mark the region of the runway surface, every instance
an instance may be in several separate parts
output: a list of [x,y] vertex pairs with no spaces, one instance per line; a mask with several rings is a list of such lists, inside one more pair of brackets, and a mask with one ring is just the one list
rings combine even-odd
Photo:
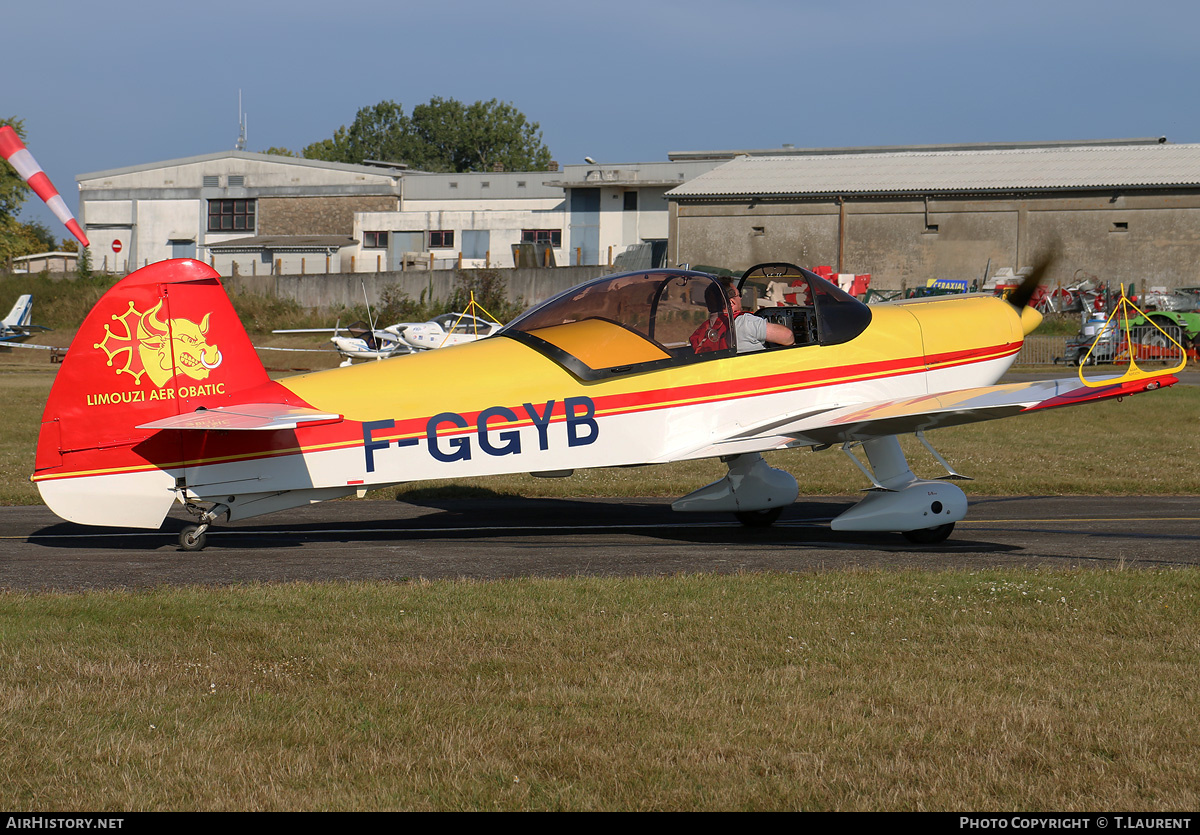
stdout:
[[498,499],[429,501],[419,505],[384,501],[331,502],[211,529],[206,550],[199,552],[178,551],[177,534],[191,519],[173,513],[160,532],[91,528],[64,523],[43,507],[0,507],[0,588],[24,590],[77,590],[191,584],[222,585],[257,582],[391,580],[595,575],[620,576],[757,571],[821,571],[855,569],[1025,567],[1165,568],[1200,564],[1200,496],[1173,497],[981,497],[971,500],[968,516],[942,546],[913,546],[899,535],[833,532],[828,521],[858,498],[800,499],[772,528],[747,529],[731,519],[674,513],[666,499]]

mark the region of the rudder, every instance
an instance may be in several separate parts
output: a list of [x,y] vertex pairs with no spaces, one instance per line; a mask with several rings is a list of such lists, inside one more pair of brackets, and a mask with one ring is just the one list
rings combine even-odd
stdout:
[[199,261],[185,259],[159,262],[132,273],[108,290],[86,317],[61,364],[42,419],[33,476],[47,504],[61,517],[84,523],[157,527],[174,499],[174,480],[169,470],[187,465],[182,433],[137,429],[140,424],[176,414],[230,404],[238,393],[270,381],[214,270]]

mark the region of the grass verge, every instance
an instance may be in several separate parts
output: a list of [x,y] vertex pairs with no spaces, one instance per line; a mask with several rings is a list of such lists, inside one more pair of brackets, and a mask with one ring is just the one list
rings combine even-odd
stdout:
[[1162,572],[908,572],[376,584],[284,585],[77,595],[0,593],[1,806],[13,810],[594,809],[1190,810],[1200,804],[1196,670],[1200,657],[1200,571]]

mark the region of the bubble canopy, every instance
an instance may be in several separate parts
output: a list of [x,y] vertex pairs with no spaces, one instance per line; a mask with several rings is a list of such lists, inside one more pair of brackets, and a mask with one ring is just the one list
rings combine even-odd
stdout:
[[732,330],[726,347],[698,353],[692,341],[697,329],[721,316],[730,318],[727,284],[743,287],[743,304],[750,309],[766,298],[766,283],[770,281],[804,284],[804,294],[796,293],[797,302],[781,309],[755,310],[775,321],[786,311],[804,331],[797,344],[833,344],[857,337],[871,320],[869,308],[814,273],[789,265],[759,265],[737,281],[686,270],[650,270],[606,276],[578,285],[530,309],[499,332],[538,350],[581,379],[590,380],[737,355]]

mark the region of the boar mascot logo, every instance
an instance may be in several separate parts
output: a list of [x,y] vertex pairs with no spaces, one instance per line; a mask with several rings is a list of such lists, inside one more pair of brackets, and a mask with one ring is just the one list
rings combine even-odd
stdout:
[[106,323],[104,338],[93,346],[106,352],[110,368],[123,360],[115,373],[132,375],[138,385],[146,375],[155,386],[162,387],[174,376],[182,374],[195,380],[203,380],[222,363],[222,356],[217,346],[207,341],[211,314],[206,314],[199,324],[184,318],[174,318],[164,322],[158,318],[162,305],[161,301],[145,313],[138,313],[132,300],[125,314],[111,317],[122,325],[118,331]]

